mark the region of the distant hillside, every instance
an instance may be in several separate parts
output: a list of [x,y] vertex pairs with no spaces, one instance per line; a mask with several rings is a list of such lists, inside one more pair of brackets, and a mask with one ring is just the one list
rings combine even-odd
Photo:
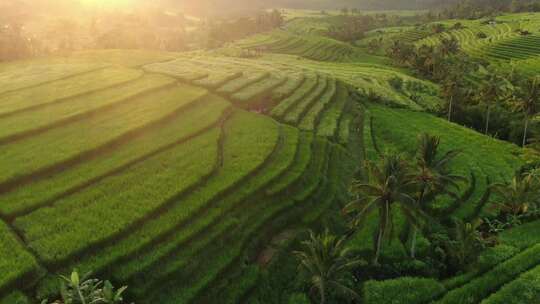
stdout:
[[[40,12],[61,12],[72,11],[81,7],[93,9],[116,9],[127,8],[131,10],[135,9],[152,7],[167,8],[171,10],[180,10],[190,14],[205,15],[228,14],[232,12],[266,8],[288,8],[321,10],[340,9],[345,7],[366,10],[405,10],[436,9],[457,4],[461,0],[200,0],[196,1],[188,0],[157,0],[153,1],[137,0],[118,0],[96,5],[97,1],[89,0],[74,1],[70,0],[3,0],[0,4],[0,20],[10,7],[23,7],[25,11]],[[466,2],[484,6],[498,7],[503,6],[509,6],[512,0],[472,0]],[[517,0],[517,3],[529,3],[529,0]]]
[[290,8],[313,9],[337,9],[345,7],[369,10],[387,10],[410,9],[422,9],[431,8],[442,4],[447,5],[458,0],[364,0],[201,0],[196,2],[185,0],[180,1],[166,0],[162,0],[172,5],[182,6],[189,10],[198,10],[211,8],[221,10],[228,10],[254,8],[266,8],[277,7]]

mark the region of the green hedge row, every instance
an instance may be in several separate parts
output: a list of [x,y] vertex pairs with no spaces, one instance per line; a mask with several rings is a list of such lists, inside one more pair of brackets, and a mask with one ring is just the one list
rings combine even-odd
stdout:
[[493,292],[508,282],[513,280],[522,273],[539,264],[540,262],[540,244],[537,244],[503,263],[498,265],[488,272],[460,288],[453,290],[446,294],[443,298],[436,302],[438,304],[470,304],[477,303],[489,296]]
[[362,294],[363,300],[363,304],[416,304],[427,303],[431,300],[439,296],[445,292],[444,286],[439,282],[434,279],[407,277],[403,277],[397,279],[381,281],[369,281],[364,284]]
[[535,268],[523,274],[512,282],[505,285],[497,292],[480,303],[483,304],[535,304],[540,303],[540,266],[536,266]]

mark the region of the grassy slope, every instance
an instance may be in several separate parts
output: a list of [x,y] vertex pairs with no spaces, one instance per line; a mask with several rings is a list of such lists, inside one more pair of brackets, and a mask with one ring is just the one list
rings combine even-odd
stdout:
[[13,290],[14,285],[24,285],[19,281],[24,277],[28,282],[32,282],[37,274],[38,268],[39,267],[35,259],[25,248],[18,237],[13,232],[4,222],[0,221],[0,270],[2,274],[0,281],[0,294]]
[[208,95],[185,112],[185,116],[180,115],[153,128],[148,129],[134,137],[117,149],[112,150],[99,157],[96,157],[77,166],[73,166],[66,170],[50,175],[45,179],[36,180],[24,187],[17,188],[0,196],[0,213],[8,217],[25,214],[40,207],[48,205],[62,197],[91,186],[107,176],[115,173],[119,170],[124,170],[133,164],[142,161],[163,149],[167,149],[179,142],[185,141],[192,137],[217,124],[219,119],[223,116],[223,111],[229,107],[228,102],[216,96]]
[[[315,194],[314,204],[324,199],[327,204],[312,205],[312,210],[301,217],[306,221],[315,220],[323,209],[334,201],[334,192],[328,190],[331,184],[351,177],[333,175],[328,182],[320,177],[331,172],[332,164],[323,165],[332,157],[333,144],[322,144],[318,137],[312,151],[301,145],[293,163],[284,162],[280,167],[291,165],[291,174],[279,176],[282,183],[273,181],[268,189],[280,194],[287,188],[287,196],[278,200],[257,198],[253,200],[269,207],[259,210],[253,206],[227,213],[239,202],[267,183],[272,171],[257,177],[250,183],[244,179],[254,168],[249,169],[239,156],[251,150],[251,145],[264,137],[252,138],[234,149],[225,150],[224,160],[238,164],[211,176],[204,186],[182,199],[189,204],[187,212],[182,204],[177,203],[161,217],[148,222],[138,231],[103,251],[88,255],[81,262],[82,266],[102,271],[115,261],[125,259],[118,269],[118,280],[132,279],[145,285],[145,277],[138,272],[161,269],[155,276],[153,284],[158,284],[170,275],[179,277],[166,286],[175,287],[171,294],[190,300],[220,277],[221,271],[236,260],[252,236],[283,208],[291,208],[296,204],[285,198],[293,196],[300,202]],[[385,59],[365,54],[354,57],[363,62],[340,64],[328,62],[318,62],[287,55],[267,55],[254,60],[211,56],[204,54],[178,60],[176,66],[156,64],[147,70],[164,73],[220,91],[227,95],[240,92],[236,97],[240,100],[252,98],[282,84],[276,78],[268,76],[292,73],[304,77],[304,71],[328,74],[363,91],[373,90],[396,103],[413,109],[436,108],[439,101],[435,96],[438,89],[434,84],[413,78],[402,71],[388,66]],[[508,177],[521,162],[519,148],[489,139],[426,114],[404,110],[397,110],[375,105],[370,107],[369,112],[376,117],[374,131],[381,147],[400,150],[410,150],[419,131],[426,130],[441,135],[448,144],[443,148],[463,147],[465,152],[454,166],[466,175],[469,163],[479,163],[472,167],[480,176],[491,175]],[[177,55],[136,52],[124,57],[122,51],[76,53],[77,61],[93,61],[103,65],[139,66],[146,63],[170,60]],[[339,116],[340,109],[348,109],[344,103],[329,108],[335,112],[329,116],[326,111],[320,115],[330,131],[319,131],[330,139],[334,133],[346,145],[356,135],[354,126],[355,118],[351,111]],[[287,49],[320,59],[342,59],[343,53],[332,55],[338,49],[315,41],[325,54],[317,54],[315,45],[303,47],[298,41],[282,41],[259,36],[257,43],[275,43],[282,49]],[[412,101],[406,92],[398,92],[389,85],[388,80],[397,76],[409,81],[421,82],[433,93],[420,105]],[[232,197],[226,196],[219,208],[211,208],[181,233],[171,234],[196,211],[217,200],[228,189],[233,189]],[[194,256],[213,262],[202,266],[196,272],[182,271],[182,261],[189,261]],[[13,82],[14,89],[39,83],[36,79],[29,78]],[[309,22],[294,21],[288,30],[299,31],[313,25]],[[0,78],[16,71],[9,65],[0,65]],[[469,205],[460,209],[457,213],[464,217],[474,211],[474,205]],[[187,252],[178,249],[193,236],[197,237]],[[309,120],[318,121],[320,104],[316,103]],[[480,179],[474,198],[479,198],[486,184]],[[51,67],[50,79],[62,78],[62,74]],[[241,123],[238,130],[245,136],[250,136],[245,132],[250,124]],[[371,245],[365,236],[357,241],[364,247]],[[182,259],[169,260],[171,252],[181,255]],[[162,242],[169,244],[154,251],[150,249]],[[224,179],[239,180],[242,184],[224,183]],[[293,181],[297,182],[301,190],[289,188]],[[295,89],[303,84],[302,80],[290,85]],[[83,65],[72,71],[83,71],[90,67]],[[194,279],[182,287],[182,278]],[[150,298],[162,298],[158,289]],[[281,160],[292,159],[290,153],[282,156]],[[56,252],[53,260],[66,254]],[[238,236],[231,239],[227,232],[233,232]],[[292,90],[285,88],[285,95],[293,94]],[[398,244],[398,252],[403,253],[403,247]],[[213,244],[222,238],[227,242]],[[255,155],[266,159],[268,154]],[[472,148],[470,142],[480,143]],[[190,159],[179,159],[180,164]],[[125,215],[135,216],[136,212]],[[504,164],[501,168],[494,164]],[[135,255],[133,262],[127,263]],[[220,223],[212,226],[213,221]],[[214,227],[207,231],[205,227]],[[30,227],[30,220],[25,226]],[[228,247],[222,252],[221,247]]]
[[[180,85],[167,90],[163,90],[150,96],[141,96],[133,99],[100,115],[90,116],[61,128],[57,128],[39,136],[26,139],[22,141],[4,145],[0,153],[0,164],[4,169],[0,175],[0,182],[4,182],[24,176],[78,156],[83,152],[95,149],[112,141],[121,136],[138,128],[143,128],[166,117],[176,110],[186,106],[206,94],[205,90],[184,85]],[[36,154],[37,149],[40,153]]]
[[[380,149],[411,154],[416,146],[416,137],[421,131],[440,136],[443,152],[452,149],[460,149],[462,154],[451,164],[455,170],[466,177],[471,169],[477,177],[477,183],[471,199],[455,211],[454,216],[466,218],[487,210],[485,206],[477,206],[476,204],[488,186],[482,181],[487,175],[494,181],[508,180],[521,165],[525,163],[526,157],[523,150],[511,144],[493,139],[428,114],[370,104],[366,115],[373,118],[374,133],[377,145]],[[503,232],[500,239],[502,243],[518,247],[525,251],[503,264],[484,274],[478,273],[469,273],[450,281],[461,282],[456,284],[445,284],[451,290],[435,303],[478,303],[499,289],[503,284],[510,284],[489,302],[506,296],[508,292],[532,280],[536,274],[534,270],[522,275],[538,262],[534,257],[538,249],[533,247],[539,242],[535,232],[538,221]],[[371,238],[377,222],[375,214],[367,223],[369,228],[357,233],[351,243],[358,249],[370,249],[372,243]],[[384,256],[397,257],[404,252],[398,239],[385,247]],[[369,124],[367,124],[364,136],[366,140],[366,151],[369,158],[376,158],[377,154],[371,142]],[[436,204],[442,207],[446,206],[447,200],[444,199]],[[398,214],[394,214],[394,219],[399,223],[403,218]],[[531,295],[524,295],[523,299],[530,299]],[[437,297],[431,294],[428,299]],[[467,191],[464,186],[461,191]]]
[[[105,79],[98,78],[99,83],[103,82],[103,87],[94,87],[84,81],[77,84],[81,88],[85,87],[86,92],[67,98],[57,96],[65,92],[65,88],[56,88],[45,85],[41,89],[46,92],[35,92],[27,94],[18,94],[16,99],[35,101],[34,96],[44,96],[39,101],[44,103],[37,107],[31,107],[24,111],[3,117],[0,121],[0,139],[6,142],[10,140],[16,140],[32,133],[39,133],[51,128],[60,127],[83,117],[109,109],[123,102],[128,101],[139,95],[161,88],[172,85],[175,80],[159,75],[149,75],[124,83],[116,84]],[[99,89],[106,86],[110,88],[103,90]],[[58,89],[62,93],[56,93]],[[47,99],[53,100],[47,103]],[[8,102],[3,104],[7,106]]]
[[59,263],[94,246],[104,239],[108,239],[138,223],[171,198],[195,185],[211,173],[217,162],[217,144],[219,133],[216,128],[188,142],[158,154],[124,172],[107,178],[89,188],[60,200],[49,208],[44,208],[16,219],[15,226],[23,232],[28,243],[46,263]]
[[[477,180],[477,186],[469,203],[459,208],[456,215],[463,217],[470,216],[475,210],[475,204],[486,190],[485,178],[489,176],[492,182],[508,180],[520,166],[525,163],[523,151],[517,146],[484,136],[476,132],[425,113],[398,109],[394,109],[376,105],[369,105],[369,112],[374,118],[374,133],[380,148],[413,154],[416,146],[416,140],[419,133],[425,132],[441,137],[441,147],[443,152],[453,148],[462,151],[452,165],[456,173],[466,177],[470,176],[471,170],[475,173]],[[465,191],[465,186],[460,190]]]

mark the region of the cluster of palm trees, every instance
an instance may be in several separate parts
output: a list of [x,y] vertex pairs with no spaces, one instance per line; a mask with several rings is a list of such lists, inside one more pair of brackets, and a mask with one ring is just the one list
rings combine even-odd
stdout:
[[447,195],[457,197],[456,193],[459,189],[459,183],[467,179],[453,173],[449,167],[450,162],[460,153],[456,150],[451,150],[443,154],[440,150],[440,138],[424,133],[419,136],[417,154],[411,162],[399,154],[385,154],[376,162],[367,162],[367,167],[369,174],[369,181],[357,181],[353,183],[352,190],[355,199],[344,208],[344,212],[352,216],[354,226],[358,227],[372,211],[378,211],[379,219],[374,259],[374,264],[378,263],[384,239],[389,239],[393,230],[392,213],[392,208],[398,208],[406,219],[413,229],[410,251],[411,258],[415,258],[415,248],[417,232],[427,223],[431,220],[429,214],[429,207],[440,195]]
[[[488,71],[485,75],[478,87],[473,87],[451,76],[445,79],[443,87],[443,96],[450,100],[450,105],[456,100],[461,99],[466,102],[468,100],[472,103],[480,104],[484,105],[485,109],[484,132],[487,136],[490,132],[490,127],[491,115],[493,108],[501,106],[522,115],[524,120],[523,135],[521,143],[523,147],[529,143],[529,128],[531,120],[540,113],[540,77],[536,76],[527,78],[511,74],[507,77],[495,71]],[[450,106],[449,111],[449,121],[451,116],[452,107]]]
[[[490,123],[492,119],[492,112],[494,108],[501,109],[509,113],[517,113],[523,117],[523,128],[521,144],[524,146],[530,143],[529,138],[531,121],[540,114],[540,76],[529,77],[519,74],[514,68],[510,72],[504,71],[499,71],[493,68],[484,68],[482,63],[470,58],[460,51],[460,46],[456,37],[442,39],[437,47],[423,45],[417,48],[412,45],[395,40],[386,53],[399,64],[410,67],[425,77],[435,80],[441,84],[441,95],[448,102],[447,113],[448,120],[452,121],[456,105],[465,110],[470,105],[482,105],[484,109],[483,133],[490,134]],[[464,121],[463,117],[457,120]],[[461,113],[467,115],[466,111]]]
[[[458,184],[466,179],[450,171],[449,164],[460,153],[454,149],[443,154],[440,150],[440,138],[425,133],[418,136],[418,148],[414,160],[408,160],[400,154],[383,154],[378,161],[366,163],[366,168],[369,173],[367,180],[356,180],[350,189],[354,199],[342,209],[350,220],[353,230],[360,229],[369,214],[376,211],[378,215],[378,225],[374,245],[373,265],[378,265],[384,241],[391,239],[393,228],[393,209],[399,209],[412,228],[410,251],[410,257],[415,258],[416,237],[426,224],[433,220],[429,214],[429,205],[441,195],[457,196]],[[342,295],[347,295],[353,298],[357,297],[356,293],[349,287],[350,271],[363,262],[346,247],[347,237],[338,238],[326,232],[318,237],[311,232],[309,240],[303,243],[306,250],[295,252],[299,259],[302,272],[311,284],[311,293],[319,295],[321,303],[325,303],[330,289]]]
[[418,47],[418,48],[411,44],[405,43],[398,40],[393,41],[392,45],[388,48],[387,52],[388,56],[394,59],[398,64],[408,66],[416,70],[424,76],[430,78],[437,78],[443,76],[445,72],[444,67],[447,63],[447,59],[455,55],[460,54],[460,48],[459,41],[453,36],[450,38],[442,38],[439,45],[436,47],[425,45]]
[[[379,265],[384,244],[392,239],[394,210],[400,211],[411,228],[409,235],[409,254],[412,259],[416,259],[416,238],[421,233],[427,237],[432,245],[442,249],[446,257],[444,262],[448,268],[455,270],[464,269],[472,263],[486,245],[490,244],[493,236],[485,234],[483,226],[489,219],[474,218],[466,220],[451,218],[450,223],[444,221],[450,217],[446,213],[441,219],[430,207],[440,196],[448,196],[458,200],[459,185],[465,183],[467,179],[452,172],[450,168],[451,163],[461,152],[454,149],[443,153],[440,148],[440,138],[423,132],[418,137],[418,144],[415,156],[409,159],[400,154],[393,153],[381,154],[379,160],[366,162],[367,177],[353,182],[351,189],[353,200],[343,208],[344,213],[351,224],[352,232],[341,237],[330,234],[327,230],[318,236],[311,231],[309,238],[303,242],[303,250],[294,252],[300,263],[300,273],[305,282],[309,282],[311,295],[319,298],[320,303],[326,303],[330,297],[338,296],[342,298],[359,299],[354,287],[357,283],[351,272],[367,264],[357,253],[351,251],[347,245],[349,236],[362,227],[368,216],[375,211],[378,216],[378,224],[374,234],[373,265]],[[510,182],[493,184],[490,188],[497,194],[493,203],[498,212],[498,218],[519,217],[527,216],[531,210],[540,210],[540,169],[533,169],[516,175]],[[443,227],[443,231],[433,231],[432,227]],[[504,223],[505,227],[513,227],[513,223]]]

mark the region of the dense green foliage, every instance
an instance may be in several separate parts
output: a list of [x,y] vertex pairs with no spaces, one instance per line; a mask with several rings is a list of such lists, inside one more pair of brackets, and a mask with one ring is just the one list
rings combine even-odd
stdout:
[[[209,50],[179,53],[117,50],[74,52],[64,57],[0,63],[0,303],[36,304],[36,300],[81,297],[76,290],[81,286],[101,297],[115,293],[109,283],[72,277],[59,286],[59,276],[76,270],[109,279],[117,286],[128,285],[124,298],[137,303],[267,303],[534,303],[540,295],[538,286],[540,193],[537,152],[508,142],[513,140],[533,149],[538,130],[540,79],[534,78],[540,51],[537,38],[538,13],[505,14],[491,18],[467,19],[462,4],[434,14],[399,13],[361,13],[357,10],[261,12],[255,19],[208,20]],[[486,136],[496,132],[505,141]],[[487,16],[481,5],[475,14]],[[462,125],[484,131],[485,136]],[[445,19],[450,13],[462,19]]]
[[410,304],[417,303],[425,303],[437,297],[446,291],[442,284],[433,279],[416,278],[408,277],[403,277],[395,280],[379,281],[369,281],[364,284],[364,293],[363,297],[364,303],[372,304],[379,303],[393,303],[397,304],[404,303]]

